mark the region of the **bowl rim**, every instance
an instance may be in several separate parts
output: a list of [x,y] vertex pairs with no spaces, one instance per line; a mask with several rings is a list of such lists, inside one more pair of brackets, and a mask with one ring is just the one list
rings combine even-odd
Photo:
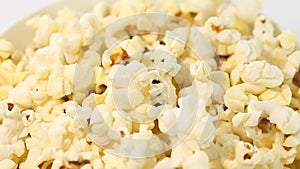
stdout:
[[35,11],[34,11],[28,15],[17,21],[3,30],[4,31],[0,34],[0,38],[7,40],[13,43],[15,49],[24,51],[28,46],[32,40],[33,39],[35,30],[31,29],[26,26],[27,21],[35,16],[42,15],[48,15],[53,17],[56,16],[57,12],[62,9],[67,8],[82,12],[88,12],[97,2],[101,2],[101,0],[90,0],[86,1],[78,0],[55,0],[54,2],[39,9]]

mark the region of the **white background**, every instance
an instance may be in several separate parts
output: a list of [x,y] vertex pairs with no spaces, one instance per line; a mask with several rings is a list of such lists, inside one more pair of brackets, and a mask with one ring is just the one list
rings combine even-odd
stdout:
[[[297,32],[298,37],[298,41],[300,41],[300,0],[264,0],[264,8],[262,12],[271,18],[276,22],[279,23],[282,28],[289,28]],[[0,34],[11,25],[16,22],[20,19],[41,8],[58,0],[0,0]],[[84,4],[85,1],[86,0],[82,0]]]

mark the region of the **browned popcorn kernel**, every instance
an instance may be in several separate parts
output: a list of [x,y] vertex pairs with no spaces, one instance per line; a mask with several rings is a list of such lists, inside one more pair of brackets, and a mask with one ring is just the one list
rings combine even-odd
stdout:
[[8,109],[10,111],[14,108],[14,104],[10,103],[7,103]]
[[51,169],[52,168],[53,160],[48,160],[50,161],[44,161],[37,166],[41,169]]
[[119,64],[129,59],[129,57],[126,51],[119,47],[114,48],[117,50],[111,50],[114,52],[110,54],[110,58],[112,61],[112,65],[117,64]]
[[300,72],[296,72],[292,80],[293,84],[299,87],[300,87]]
[[102,85],[96,85],[95,89],[95,93],[98,94],[102,94],[106,91],[107,87],[105,84],[100,84]]

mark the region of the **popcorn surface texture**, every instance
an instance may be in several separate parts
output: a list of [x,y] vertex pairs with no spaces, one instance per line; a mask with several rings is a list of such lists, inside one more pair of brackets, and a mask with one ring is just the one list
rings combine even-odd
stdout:
[[295,33],[290,30],[279,30],[272,20],[260,13],[262,6],[262,0],[150,0],[101,0],[88,14],[66,8],[62,9],[54,16],[46,15],[36,16],[27,21],[26,25],[35,32],[31,42],[23,52],[14,48],[13,43],[0,38],[0,169],[158,169],[293,169],[300,168],[300,54]]

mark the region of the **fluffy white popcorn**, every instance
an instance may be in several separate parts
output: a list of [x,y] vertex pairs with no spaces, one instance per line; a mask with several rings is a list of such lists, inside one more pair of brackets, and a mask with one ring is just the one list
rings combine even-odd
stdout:
[[258,98],[263,101],[264,100],[270,100],[274,99],[277,103],[278,104],[282,106],[286,106],[290,105],[292,98],[292,93],[290,88],[286,85],[282,85],[281,88],[277,87],[278,88],[268,89],[261,94],[260,94]]
[[288,61],[292,66],[296,68],[299,67],[300,63],[300,51],[298,50],[292,53],[292,54],[288,56]]
[[205,33],[207,34],[208,38],[213,38],[211,39],[216,40],[217,36],[218,33],[225,29],[226,29],[230,28],[232,23],[231,23],[230,19],[226,18],[218,17],[212,17],[208,19],[205,24]]
[[244,21],[249,24],[254,22],[262,6],[262,0],[253,0],[255,1],[249,0],[239,0],[236,4],[235,2],[236,10],[236,15],[243,21]]
[[75,34],[65,35],[62,33],[54,33],[56,34],[52,34],[50,40],[50,45],[58,48],[61,49],[64,55],[65,62],[68,64],[72,64],[75,63],[78,58],[81,46],[81,39],[80,35]]
[[221,86],[224,89],[228,89],[230,86],[230,79],[229,75],[225,72],[221,71],[214,71],[210,73],[210,77],[211,81],[212,81],[217,84]]
[[51,73],[48,80],[47,87],[47,91],[48,95],[53,97],[54,99],[58,99],[63,97],[64,96],[70,95],[73,91],[73,82],[76,71],[76,65],[72,64],[74,65],[67,65],[56,70]]
[[[94,66],[90,66],[87,64],[75,64],[73,68],[72,67],[71,65],[70,69],[72,71],[66,71],[71,74],[66,74],[67,79],[70,78],[69,82],[73,82],[73,88],[70,88],[74,90],[73,96],[73,100],[80,102],[87,96],[88,96],[89,89],[90,91],[92,84],[93,86],[93,81],[95,77],[95,72],[96,68]],[[86,83],[81,83],[83,81]]]
[[170,127],[172,127],[172,124],[173,126],[175,121],[176,121],[180,114],[181,113],[179,108],[173,108],[175,109],[167,110],[166,110],[161,113],[161,117],[159,119],[159,127],[162,132],[167,132]]
[[190,67],[190,71],[192,76],[196,79],[202,81],[206,81],[210,80],[210,75],[211,69],[209,65],[208,65],[204,62],[199,62],[195,63],[192,63]]
[[263,40],[268,40],[274,36],[274,27],[270,19],[265,16],[260,16],[256,18],[254,26],[253,34],[254,36]]
[[0,99],[1,101],[7,98],[8,96],[8,94],[9,90],[13,88],[11,85],[2,85],[0,88]]
[[172,169],[180,166],[179,161],[174,160],[167,157],[165,158],[164,158],[155,165],[154,169]]
[[180,7],[180,9],[183,13],[196,12],[200,10],[201,10],[201,3],[196,3],[192,1],[186,1],[184,2],[179,5]]
[[[276,135],[280,133],[290,135],[296,134],[299,130],[300,127],[293,121],[298,119],[299,115],[295,112],[289,108],[277,105],[275,101],[265,101],[261,102],[255,101],[251,101],[248,107],[248,113],[239,113],[232,118],[233,125],[237,126],[237,127],[241,126],[245,127],[246,132],[247,136],[253,139],[255,144],[259,146],[263,146],[270,147],[275,143]],[[281,131],[276,133],[276,129]],[[278,116],[283,115],[283,118]]]
[[57,13],[57,18],[56,18],[59,22],[61,18],[62,19],[65,21],[71,21],[72,24],[75,24],[72,22],[77,16],[78,18],[78,13],[75,12],[75,11],[68,8],[64,8],[60,10]]
[[145,44],[142,39],[138,36],[134,36],[132,39],[126,40],[121,42],[120,45],[127,53],[130,57],[136,60],[141,60],[142,56],[142,52],[143,52],[145,48]]
[[63,54],[61,50],[55,47],[49,46],[48,47],[42,48],[37,50],[34,57],[29,61],[29,63],[31,66],[29,68],[29,72],[34,72],[40,67],[44,66],[51,70],[55,69],[55,68],[60,66],[64,64]]
[[59,100],[55,100],[49,99],[51,100],[47,100],[44,104],[40,105],[38,105],[35,107],[35,111],[39,113],[41,116],[43,121],[48,121],[46,122],[52,121],[54,120],[56,116],[62,113],[63,111],[62,102],[64,101]]
[[102,19],[103,18],[108,15],[109,11],[109,3],[105,1],[100,1],[102,2],[97,3],[93,10],[93,12],[97,17]]
[[228,59],[223,61],[222,68],[225,72],[230,73],[232,71],[237,67],[238,67],[238,63],[237,65],[235,57],[229,57]]
[[14,51],[14,47],[13,47],[12,43],[9,42],[3,39],[0,39],[0,55],[2,59],[7,59],[11,56]]
[[278,40],[281,48],[285,51],[286,51],[287,54],[289,54],[295,49],[296,45],[296,33],[290,30],[287,30],[276,37]]
[[176,55],[176,56],[180,56],[184,51],[185,45],[187,40],[189,36],[189,28],[181,27],[183,28],[177,28],[171,31],[166,31],[166,34],[163,40],[170,49],[170,51]]
[[240,64],[236,66],[230,73],[230,82],[232,85],[236,85],[242,82],[241,77],[242,72],[243,72],[245,67],[244,64]]
[[300,51],[296,51],[294,52],[287,57],[287,61],[284,65],[282,69],[282,71],[284,75],[285,79],[293,79],[298,70],[298,69],[300,65],[299,60],[300,62]]
[[92,14],[86,13],[80,17],[79,22],[82,34],[82,44],[85,45],[89,44],[94,35],[101,29],[101,25],[99,20],[96,16]]
[[[237,168],[293,168],[300,157],[300,117],[298,111],[300,106],[299,73],[300,57],[294,32],[290,30],[282,31],[268,18],[259,14],[262,0],[221,1],[217,0],[173,0],[169,1],[157,0],[153,1],[139,0],[118,0],[99,2],[89,14],[65,8],[59,11],[55,17],[48,15],[38,16],[28,21],[27,25],[35,30],[35,36],[24,52],[15,50],[12,43],[0,39],[0,135],[0,168],[81,168],[85,169],[100,168],[154,168],[158,169],[167,168]],[[164,17],[163,13],[173,15]]]
[[7,159],[0,161],[0,166],[1,168],[6,169],[17,168],[17,164],[12,160]]
[[263,148],[259,148],[247,142],[240,141],[238,137],[234,135],[230,134],[223,134],[218,138],[218,143],[222,146],[221,149],[221,161],[223,165],[224,168],[253,168],[258,167],[267,168],[272,165],[282,165],[279,161],[280,159],[274,155],[273,151],[269,149]]
[[284,139],[287,137],[282,133],[276,133],[275,140],[274,138],[274,143],[272,149],[276,155],[280,157],[280,161],[281,160],[283,164],[291,164],[295,159],[297,151],[296,151],[295,147],[286,146],[284,143]]
[[136,26],[138,30],[146,31],[150,31],[158,29],[154,26],[156,25],[151,21],[151,17],[144,15],[139,15],[137,19],[137,24]]
[[51,34],[52,34],[59,30],[59,24],[54,20],[47,15],[42,15],[44,16],[37,16],[31,19],[26,22],[27,26],[28,26],[36,30],[35,35],[33,40],[35,44],[33,44],[37,47],[41,47],[46,46],[49,42],[49,41]]
[[15,101],[18,105],[23,107],[30,108],[33,104],[31,91],[28,89],[21,87],[17,87],[9,91],[9,97]]
[[235,48],[239,48],[238,47],[234,45],[241,39],[241,36],[239,32],[233,29],[226,29],[217,34],[217,40],[219,43],[217,47],[217,54],[223,56],[228,56],[233,54]]
[[245,106],[249,103],[249,99],[247,95],[246,95],[241,87],[242,86],[233,86],[227,90],[226,91],[224,99],[226,105],[230,110],[240,112],[244,111]]
[[[209,42],[200,31],[199,28],[195,27],[191,27],[191,28],[187,45],[189,48],[193,50],[191,53],[192,56],[193,54],[195,58],[198,59],[205,61],[213,68],[217,67],[214,59],[214,51]],[[222,28],[227,26],[227,25],[226,21],[218,18],[212,18],[211,25],[208,22],[207,25],[209,26],[205,26],[211,28],[216,26],[218,27],[222,27],[219,29],[224,29]],[[216,30],[209,30],[214,32]],[[202,44],[203,45],[198,45],[198,44]]]
[[[50,142],[52,146],[58,149],[64,149],[69,146],[69,144],[72,142],[70,141],[72,140],[68,139],[68,135],[66,130],[66,126],[62,126],[63,125],[59,126],[51,126],[49,129],[49,134]],[[68,124],[67,122],[66,125]]]
[[6,60],[1,63],[0,64],[0,84],[3,85],[16,85],[22,81],[26,78],[27,74],[25,71],[23,65],[22,67],[22,63],[17,64],[17,65],[10,60]]
[[155,68],[164,73],[168,73],[169,75],[174,76],[178,73],[181,67],[182,66],[178,64],[176,58],[176,56],[171,53],[168,53],[168,51],[164,51],[160,49],[155,49],[145,53],[142,59],[142,63],[151,68]]
[[283,81],[283,75],[280,69],[279,68],[264,61],[253,61],[245,66],[245,69],[241,75],[241,77],[244,82],[253,84],[258,85],[262,85],[266,87],[273,88],[279,86]]
[[121,158],[117,156],[115,156],[109,153],[106,153],[102,158],[105,164],[105,167],[108,168],[117,168],[121,167],[126,168],[127,162],[128,160],[124,158]]
[[0,161],[5,161],[9,163],[11,163],[6,160],[13,160],[14,156],[18,158],[20,158],[25,152],[25,148],[24,141],[20,139],[23,128],[23,124],[22,122],[20,110],[18,106],[13,102],[10,100],[0,101],[0,117],[1,119],[0,132],[3,137],[0,141],[0,147],[1,151],[0,156]]
[[205,153],[201,151],[198,151],[193,154],[193,155],[183,162],[182,167],[184,168],[191,169],[195,167],[196,166],[204,169],[208,169],[209,167],[209,163],[208,163],[209,161],[207,156],[206,153]]
[[[121,133],[125,135],[125,136],[130,134],[132,131],[132,124],[128,119],[124,119],[124,118],[121,114],[121,112],[117,111],[113,111],[115,112],[111,112],[113,113],[114,121],[112,124],[112,128]],[[123,113],[125,113],[124,111]]]
[[19,141],[14,143],[13,143],[9,145],[0,145],[1,154],[0,155],[0,160],[5,160],[3,159],[9,158],[14,155],[18,156],[16,157],[21,157],[21,154],[22,156],[25,150],[25,146],[23,141]]
[[35,122],[35,121],[40,120],[38,116],[39,116],[37,113],[32,110],[26,110],[22,112],[22,119],[24,126],[28,127],[29,126]]
[[235,57],[237,64],[246,64],[256,60],[260,57],[260,51],[258,43],[255,39],[250,39],[252,40],[240,40],[236,45]]

